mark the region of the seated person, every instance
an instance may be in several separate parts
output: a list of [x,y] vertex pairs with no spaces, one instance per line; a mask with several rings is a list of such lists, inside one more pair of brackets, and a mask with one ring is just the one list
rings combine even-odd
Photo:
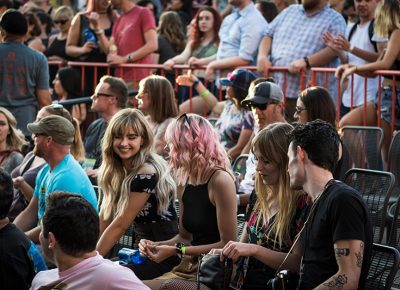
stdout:
[[27,238],[25,234],[9,221],[7,215],[13,200],[13,183],[9,174],[0,168],[0,255],[0,289],[16,289],[20,290],[29,289],[33,278],[38,270],[44,270],[45,267],[43,259],[33,243]]
[[95,208],[87,201],[82,196],[65,192],[53,192],[48,199],[48,205],[42,220],[42,229],[40,235],[40,240],[45,256],[53,262],[58,268],[40,272],[32,282],[32,290],[43,289],[94,290],[109,289],[143,290],[148,289],[135,275],[133,272],[111,261],[105,259],[95,251],[96,244],[99,236],[99,219]]

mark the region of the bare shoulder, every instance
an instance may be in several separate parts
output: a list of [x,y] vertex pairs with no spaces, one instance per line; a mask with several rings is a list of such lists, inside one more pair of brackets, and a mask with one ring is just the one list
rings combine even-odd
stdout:
[[214,199],[225,198],[229,196],[234,196],[236,193],[235,184],[232,176],[227,172],[223,170],[217,170],[213,175],[210,180],[209,185],[210,194],[211,199]]
[[137,174],[155,174],[156,172],[156,171],[155,167],[151,164],[150,163],[146,163],[138,170]]

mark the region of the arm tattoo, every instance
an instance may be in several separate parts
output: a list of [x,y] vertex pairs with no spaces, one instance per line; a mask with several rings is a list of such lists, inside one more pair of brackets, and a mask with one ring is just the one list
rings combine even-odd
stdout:
[[336,257],[344,256],[348,256],[350,253],[350,252],[349,248],[336,248],[334,249]]
[[331,280],[323,284],[325,286],[333,290],[339,290],[343,289],[344,285],[346,284],[348,279],[344,273],[343,275],[334,276]]
[[361,242],[360,246],[360,250],[357,254],[356,252],[355,255],[357,259],[357,264],[356,262],[357,267],[361,267],[362,266],[363,258],[364,244],[365,243]]

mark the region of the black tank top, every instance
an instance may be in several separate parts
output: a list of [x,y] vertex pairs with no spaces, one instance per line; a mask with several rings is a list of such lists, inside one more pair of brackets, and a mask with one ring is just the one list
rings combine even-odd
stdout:
[[184,228],[193,235],[192,245],[202,245],[214,243],[220,241],[220,236],[217,222],[216,207],[210,202],[208,192],[208,184],[211,178],[216,171],[215,170],[207,182],[207,183],[198,185],[186,185],[182,198],[182,200],[184,207],[183,220],[182,220]]
[[69,59],[69,58],[66,53],[66,43],[67,39],[59,40],[56,37],[47,49],[45,53],[47,57],[52,56],[58,56],[64,59]]

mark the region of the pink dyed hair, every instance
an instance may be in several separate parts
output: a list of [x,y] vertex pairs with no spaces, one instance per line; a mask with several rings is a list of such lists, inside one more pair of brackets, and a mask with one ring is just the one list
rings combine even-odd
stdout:
[[192,184],[201,184],[205,183],[211,174],[217,169],[221,169],[227,171],[234,178],[231,171],[230,162],[226,152],[219,141],[219,136],[207,119],[195,114],[186,114],[186,117],[183,115],[170,123],[166,131],[165,139],[170,148],[170,165],[175,176],[176,181],[178,185],[184,185],[188,182]]

